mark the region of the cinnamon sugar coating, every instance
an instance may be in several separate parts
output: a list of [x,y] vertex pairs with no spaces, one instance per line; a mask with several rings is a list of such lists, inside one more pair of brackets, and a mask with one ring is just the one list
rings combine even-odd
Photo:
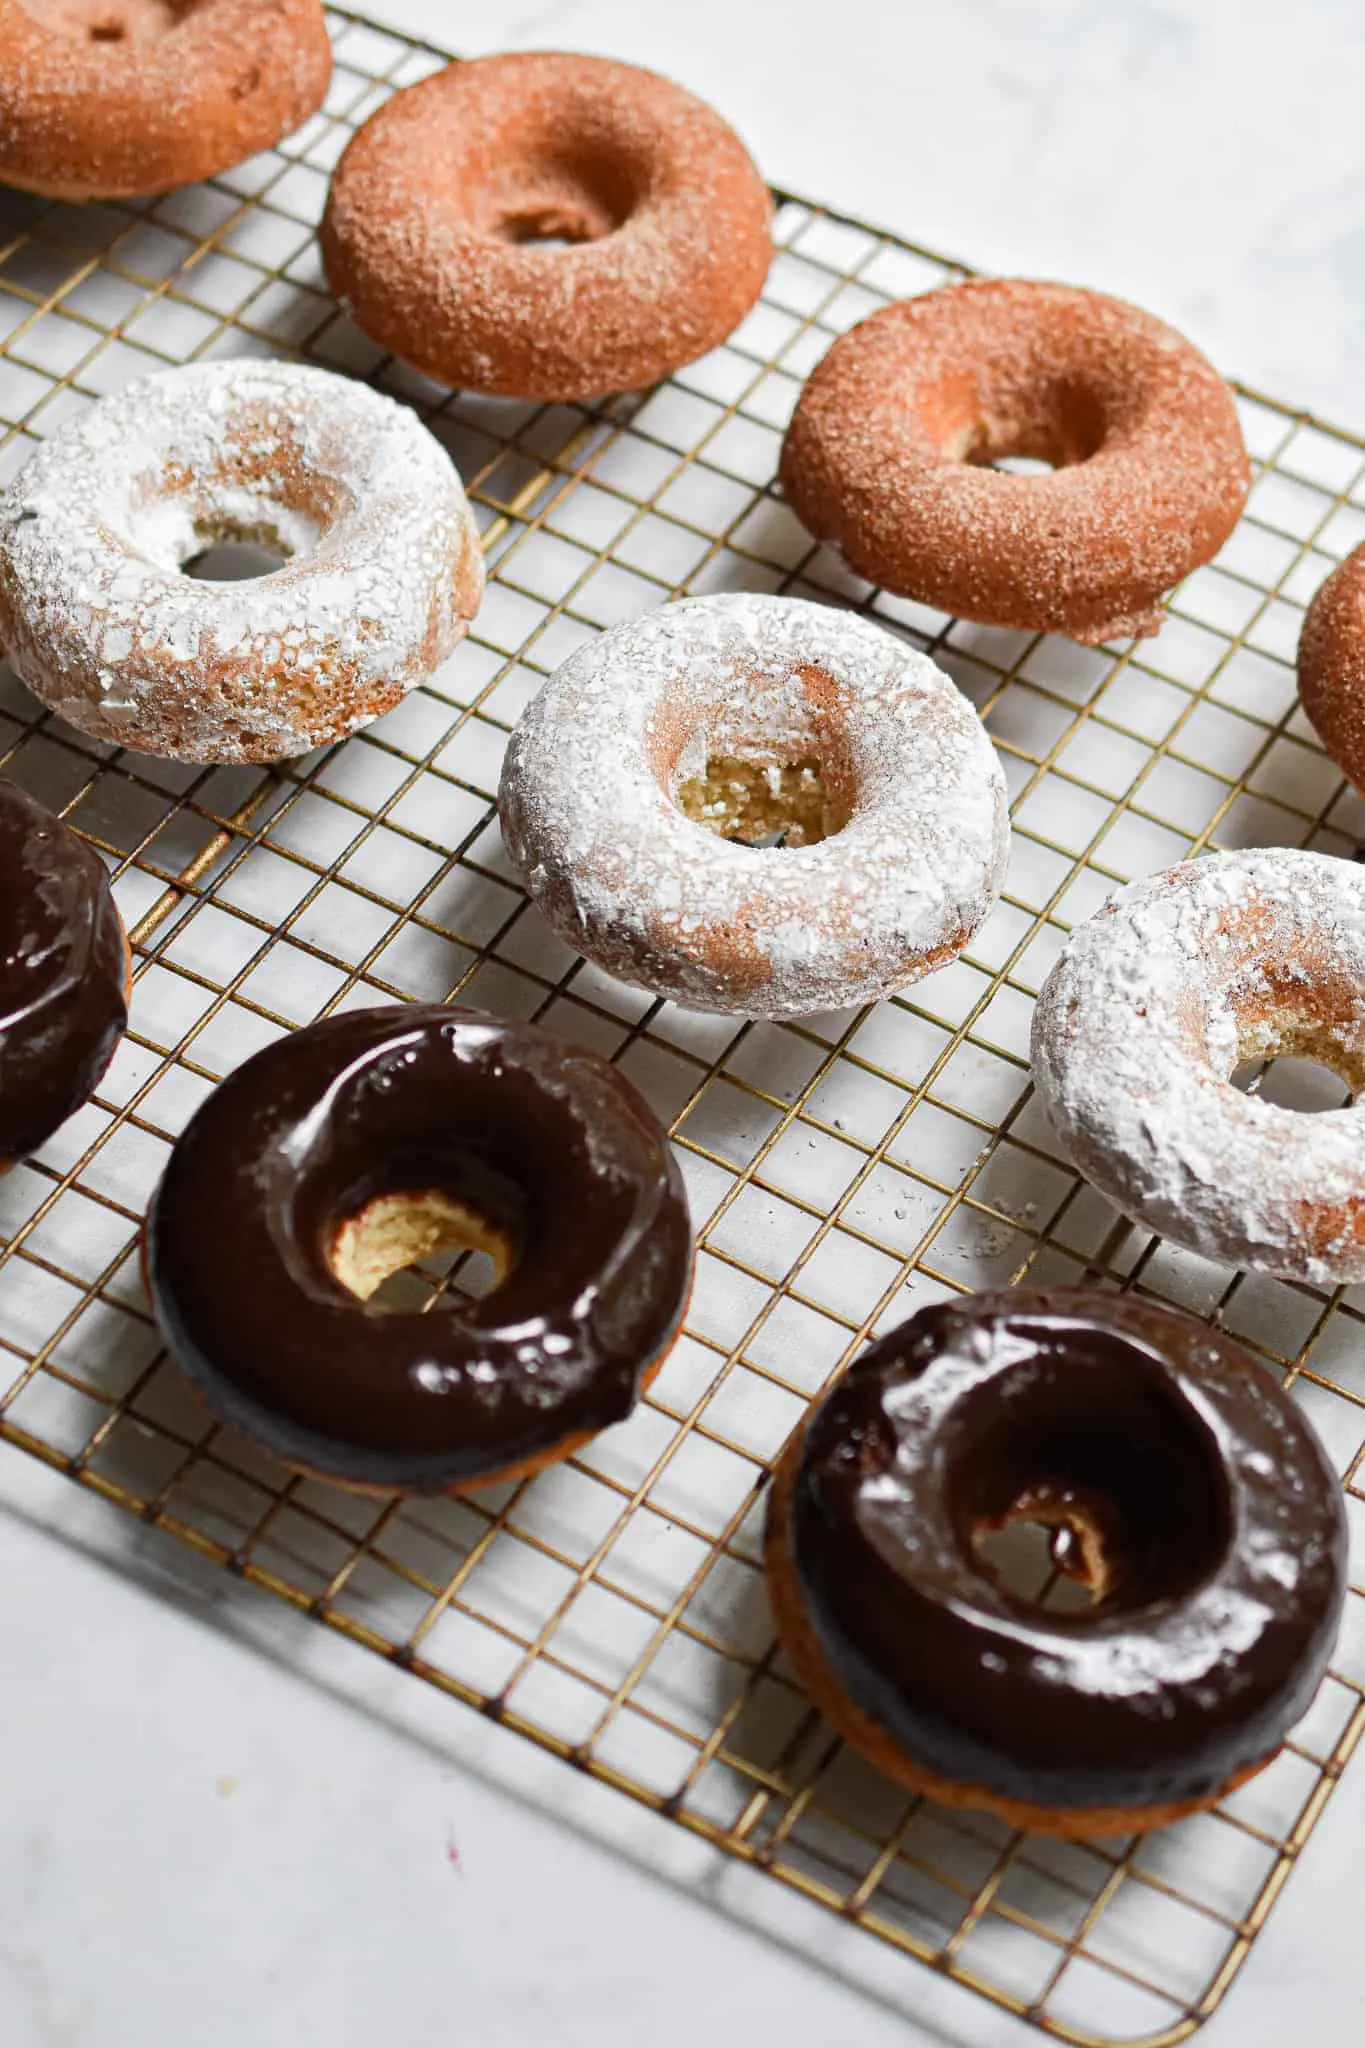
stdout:
[[108,199],[164,191],[213,176],[287,136],[321,105],[331,74],[331,50],[320,0],[22,0],[0,0],[0,182],[67,200]]
[[[1232,393],[1201,353],[1174,330],[1128,303],[1064,285],[982,279],[954,285],[879,310],[837,341],[811,376],[795,412],[781,455],[781,483],[795,511],[817,537],[837,544],[854,570],[886,588],[979,622],[1033,631],[1059,631],[1089,644],[1158,630],[1161,597],[1224,544],[1245,502],[1251,478]],[[1009,454],[1052,463],[1052,474],[1014,475],[987,466]]]
[[1357,789],[1365,789],[1365,547],[1356,548],[1327,579],[1311,601],[1301,632],[1298,651],[1298,683],[1303,707],[1329,755]]
[[706,103],[651,71],[598,58],[541,52],[503,55],[458,64],[393,96],[364,124],[338,165],[320,235],[328,277],[368,334],[418,369],[456,387],[515,396],[567,399],[635,388],[656,380],[724,341],[758,297],[771,259],[770,201],[764,184],[735,132]]

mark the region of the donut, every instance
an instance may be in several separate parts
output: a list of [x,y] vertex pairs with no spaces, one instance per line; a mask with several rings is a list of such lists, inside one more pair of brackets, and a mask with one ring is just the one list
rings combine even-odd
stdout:
[[[1076,1838],[1158,1827],[1214,1802],[1269,1762],[1311,1701],[1331,1655],[1347,1588],[1347,1531],[1339,1484],[1307,1419],[1270,1373],[1225,1334],[1152,1302],[1080,1289],[999,1292],[925,1309],[864,1352],[783,1452],[771,1489],[764,1556],[779,1638],[799,1683],[848,1744],[902,1786],[957,1807],[990,1809],[1010,1826]],[[1048,1531],[1053,1577],[1074,1589],[1065,1612],[1010,1582],[982,1545],[1020,1522]]]
[[[806,384],[784,440],[779,476],[794,511],[817,538],[835,543],[856,572],[890,590],[979,622],[1028,631],[1062,632],[1090,644],[1159,630],[1162,596],[1223,546],[1245,503],[1251,476],[1232,393],[1205,358],[1174,330],[1128,303],[1058,284],[982,279],[956,284],[879,310],[835,342]],[[990,465],[1011,455],[1051,463],[1053,474],[998,473]]]
[[0,0],[0,183],[67,200],[111,199],[159,192],[212,177],[280,141],[321,106],[331,74],[331,53],[321,0],[84,0]]
[[[484,581],[479,539],[457,473],[444,450],[411,410],[356,381],[303,365],[250,361],[195,363],[140,379],[75,416],[32,456],[0,505],[0,639],[16,672],[45,705],[95,738],[188,761],[273,761],[331,743],[392,708],[451,652],[477,607]],[[254,581],[200,582],[181,574],[182,566],[224,538],[267,542],[287,557],[279,569]]]
[[1031,1036],[1034,1084],[1066,1155],[1126,1216],[1210,1258],[1324,1286],[1365,1278],[1365,1109],[1355,1106],[1307,1116],[1240,1091],[1228,1079],[1240,1061],[1289,1054],[1320,1060],[1356,1091],[1365,1086],[1365,874],[1353,863],[1305,850],[1255,849],[1191,861],[1120,889],[1103,909],[1073,932],[1038,997]]
[[320,236],[328,281],[372,338],[432,378],[469,390],[545,399],[586,398],[649,384],[724,342],[758,297],[772,256],[769,194],[738,137],[706,103],[651,71],[600,58],[541,52],[501,55],[460,63],[393,95],[358,131],[336,169]]
[[87,842],[14,783],[0,777],[0,1086],[0,1171],[41,1146],[90,1095],[104,1073],[127,1022],[131,967],[128,943],[103,863]]
[[[875,1000],[957,956],[993,905],[1005,874],[1009,831],[1001,766],[972,707],[935,663],[890,633],[855,615],[790,597],[737,593],[681,601],[613,628],[581,648],[547,681],[516,729],[505,758],[498,800],[505,844],[530,893],[559,937],[612,974],[695,1009],[790,1017]],[[789,794],[801,825],[787,845],[745,843],[782,815]],[[747,798],[736,837],[723,837],[725,800],[736,787]]]
[[1365,547],[1356,548],[1323,583],[1308,608],[1298,646],[1298,686],[1304,710],[1328,754],[1357,789],[1365,789]]
[[[428,1493],[521,1478],[573,1452],[595,1431],[628,1415],[679,1331],[691,1280],[692,1238],[682,1178],[663,1130],[631,1084],[610,1064],[535,1027],[456,1008],[402,1005],[335,1015],[265,1048],[237,1067],[196,1112],[175,1147],[148,1215],[144,1254],[148,1290],[166,1345],[215,1410],[295,1468],[357,1490]],[[478,1302],[447,1294],[426,1313],[388,1310],[370,1298],[384,1277],[445,1245],[478,1248],[493,1257],[500,1283]]]

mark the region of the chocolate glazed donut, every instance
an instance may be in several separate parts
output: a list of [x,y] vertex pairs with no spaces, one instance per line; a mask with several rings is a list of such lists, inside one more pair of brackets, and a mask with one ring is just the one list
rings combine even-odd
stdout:
[[88,1097],[108,1065],[127,1020],[130,956],[124,930],[100,856],[71,829],[14,783],[0,779],[0,1170],[42,1144]]
[[[1229,1338],[1181,1314],[1129,1297],[1061,1289],[1005,1292],[925,1310],[862,1354],[781,1461],[770,1505],[766,1559],[781,1639],[804,1687],[850,1743],[900,1782],[955,1804],[991,1808],[1011,1824],[1074,1837],[1158,1825],[1213,1801],[1269,1760],[1311,1700],[1332,1650],[1346,1587],[1346,1529],[1339,1485],[1309,1424],[1271,1375]],[[1054,1566],[1088,1588],[1094,1600],[1083,1612],[1056,1612],[1009,1589],[978,1549],[983,1536],[1023,1520],[1051,1529]]]
[[[663,1130],[629,1082],[609,1064],[534,1027],[448,1007],[400,1006],[334,1016],[263,1050],[230,1075],[194,1116],[177,1144],[148,1216],[145,1270],[165,1341],[216,1409],[296,1467],[362,1490],[434,1492],[518,1477],[571,1452],[588,1434],[627,1415],[677,1335],[690,1286],[692,1239],[682,1179]],[[489,1250],[503,1270],[500,1284],[480,1301],[443,1296],[426,1312],[390,1311],[367,1298],[388,1273],[452,1242]]]

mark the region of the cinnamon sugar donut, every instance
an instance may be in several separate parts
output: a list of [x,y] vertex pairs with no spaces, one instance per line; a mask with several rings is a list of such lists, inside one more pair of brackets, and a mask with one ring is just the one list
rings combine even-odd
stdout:
[[1352,862],[1302,850],[1260,849],[1201,858],[1120,889],[1104,909],[1074,931],[1038,998],[1031,1040],[1035,1085],[1067,1154],[1105,1196],[1148,1228],[1209,1257],[1323,1285],[1365,1280],[1365,1106],[1305,1115],[1241,1092],[1228,1081],[1239,1060],[1295,1053],[1323,1062],[1357,1092],[1365,1088],[1365,874]]
[[[696,1009],[789,1017],[878,999],[958,955],[996,900],[1006,865],[1008,830],[1001,766],[972,707],[931,660],[865,619],[798,599],[743,593],[685,600],[614,628],[576,652],[547,682],[519,724],[506,756],[499,797],[504,838],[531,894],[561,938],[611,973]],[[801,806],[817,844],[747,845],[705,829],[715,783],[757,793],[759,829],[807,782],[819,801]]]
[[[1089,644],[1158,630],[1161,596],[1223,546],[1244,505],[1251,476],[1231,392],[1204,357],[1177,332],[1127,302],[1056,284],[985,279],[953,285],[877,311],[835,343],[808,381],[788,430],[781,458],[781,483],[796,513],[819,539],[836,542],[855,571],[887,588],[973,620],[1031,631],[1060,631]],[[988,465],[1009,455],[1036,458],[1055,466],[1051,475],[999,474]]]
[[[739,139],[717,113],[682,88],[647,70],[595,57],[523,52],[460,63],[391,97],[362,127],[338,165],[320,235],[328,277],[368,334],[421,371],[457,387],[521,397],[579,398],[646,385],[710,350],[730,334],[759,295],[771,256],[769,194]],[[570,247],[534,246],[552,238]]]
[[[0,638],[18,675],[48,707],[96,738],[190,761],[270,761],[331,743],[390,709],[443,660],[465,631],[483,589],[482,553],[458,475],[444,450],[411,410],[357,382],[303,365],[227,361],[193,364],[139,380],[81,413],[34,454],[0,505]],[[253,581],[218,583],[183,576],[181,566],[223,538],[270,542],[288,558],[278,570]]]
[[332,71],[330,46],[320,0],[21,0],[0,0],[0,182],[67,200],[125,197],[161,191],[213,176],[292,133],[321,103]]
[[1303,707],[1328,754],[1357,789],[1365,789],[1365,547],[1356,548],[1325,581],[1312,600],[1302,627],[1298,650],[1298,684]]

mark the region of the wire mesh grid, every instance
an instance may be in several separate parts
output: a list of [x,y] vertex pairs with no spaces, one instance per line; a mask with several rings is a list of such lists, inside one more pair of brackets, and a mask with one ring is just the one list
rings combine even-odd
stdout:
[[[336,72],[325,108],[285,145],[206,185],[146,203],[74,207],[0,195],[0,483],[73,411],[145,370],[194,357],[302,354],[413,402],[460,464],[483,530],[491,582],[471,636],[431,681],[365,734],[279,770],[189,768],[97,745],[56,724],[0,666],[0,767],[78,825],[108,860],[136,954],[132,1025],[95,1099],[0,1187],[0,1435],[235,1571],[1065,2040],[1177,2040],[1195,2029],[1232,1983],[1365,1724],[1365,1603],[1353,1597],[1333,1673],[1278,1761],[1217,1811],[1148,1837],[1064,1846],[902,1796],[832,1740],[775,1654],[758,1561],[763,1484],[802,1410],[869,1335],[926,1302],[986,1285],[1078,1281],[1137,1290],[1221,1320],[1294,1385],[1343,1475],[1357,1547],[1363,1535],[1361,1297],[1240,1275],[1131,1227],[1062,1163],[1028,1086],[1030,1001],[1069,929],[1121,881],[1215,845],[1304,844],[1352,856],[1363,816],[1298,712],[1291,664],[1304,602],[1365,529],[1365,443],[1247,392],[1240,403],[1258,475],[1246,517],[1216,562],[1186,580],[1156,640],[1107,650],[968,625],[871,589],[804,533],[775,492],[776,451],[801,382],[837,333],[877,306],[966,273],[904,242],[779,194],[778,254],[762,301],[727,345],[657,389],[584,408],[454,398],[368,343],[324,290],[314,236],[329,173],[352,130],[392,91],[445,61],[429,48],[336,14]],[[539,1021],[618,1060],[672,1126],[701,1238],[688,1330],[636,1416],[538,1480],[471,1499],[380,1504],[292,1476],[206,1414],[159,1347],[139,1278],[139,1222],[175,1135],[218,1077],[259,1045],[316,1016],[357,1004],[449,997]],[[492,800],[507,733],[546,673],[600,628],[681,592],[785,590],[859,608],[933,653],[981,711],[1011,782],[1015,843],[1004,899],[963,960],[877,1008],[773,1025],[690,1015],[615,982],[568,953],[527,905],[501,849]]]

